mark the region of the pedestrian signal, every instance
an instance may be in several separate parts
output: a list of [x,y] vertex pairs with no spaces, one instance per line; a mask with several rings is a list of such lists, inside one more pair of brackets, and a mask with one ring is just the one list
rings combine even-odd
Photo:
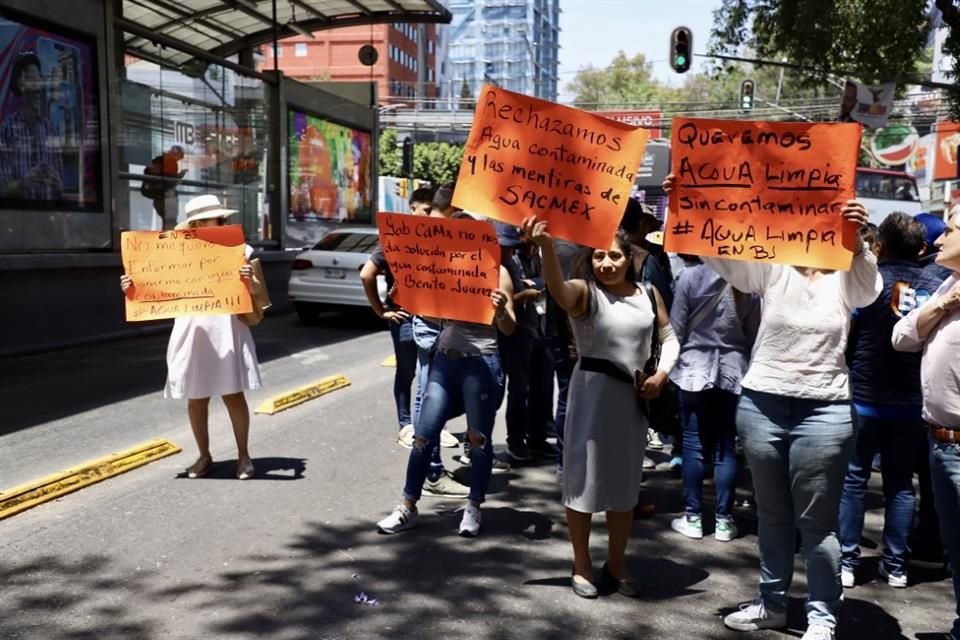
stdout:
[[751,111],[754,105],[755,93],[755,82],[751,79],[746,79],[741,82],[740,97],[740,103],[742,111]]
[[690,68],[692,60],[692,34],[689,28],[685,27],[678,27],[671,33],[671,48],[670,63],[673,70],[678,73],[686,73]]

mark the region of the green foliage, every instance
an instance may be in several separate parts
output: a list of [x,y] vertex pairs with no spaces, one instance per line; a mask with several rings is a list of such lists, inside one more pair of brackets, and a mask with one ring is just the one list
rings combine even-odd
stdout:
[[389,128],[382,131],[379,138],[379,170],[378,174],[384,176],[400,176],[402,165],[402,151],[398,144],[398,137],[396,129]]
[[430,181],[435,186],[455,181],[459,171],[464,149],[463,145],[440,142],[421,142],[416,145],[414,151],[414,177]]
[[874,83],[898,79],[916,73],[917,62],[922,58],[928,27],[926,16],[928,0],[724,0],[714,15],[715,24],[712,36],[713,53],[734,54],[748,47],[758,58],[776,60],[785,57],[792,63],[842,76],[850,75],[864,82]]
[[[414,147],[414,178],[428,180],[435,186],[454,181],[458,174],[463,152],[463,145],[438,142],[417,142]],[[389,128],[383,130],[379,139],[379,176],[401,176],[402,154],[396,129]]]
[[582,108],[613,107],[654,102],[669,96],[672,90],[668,87],[652,79],[651,72],[652,66],[641,53],[630,58],[621,50],[606,68],[596,68],[591,65],[580,69],[572,81],[567,85],[566,90],[575,94],[574,105]]

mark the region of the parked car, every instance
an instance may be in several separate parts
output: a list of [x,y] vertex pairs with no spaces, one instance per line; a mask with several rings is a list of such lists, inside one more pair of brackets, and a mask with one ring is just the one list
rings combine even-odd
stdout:
[[[377,250],[379,241],[377,229],[372,227],[337,228],[325,234],[314,247],[298,255],[293,263],[288,286],[288,296],[302,321],[313,321],[321,311],[370,307],[360,279],[360,271],[373,252]],[[381,275],[378,279],[378,288],[381,299],[386,298],[386,280]]]

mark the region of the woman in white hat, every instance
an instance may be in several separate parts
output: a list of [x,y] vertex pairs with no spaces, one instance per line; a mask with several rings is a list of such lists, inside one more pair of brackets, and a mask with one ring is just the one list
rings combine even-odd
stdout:
[[[261,380],[254,342],[249,327],[235,315],[220,314],[179,317],[175,319],[167,350],[168,375],[164,392],[165,397],[179,399],[188,398],[188,417],[201,456],[186,470],[189,478],[198,478],[207,474],[214,463],[209,449],[208,412],[210,397],[221,396],[230,417],[238,449],[237,479],[245,480],[254,476],[254,467],[247,448],[250,418],[244,390],[260,389]],[[222,225],[236,210],[225,209],[215,195],[203,195],[192,199],[185,206],[186,218],[175,227],[179,230],[198,227]],[[122,275],[121,288],[126,294],[135,284],[129,276]],[[252,268],[246,263],[238,274],[249,284]],[[245,247],[248,259],[254,250],[249,245]]]

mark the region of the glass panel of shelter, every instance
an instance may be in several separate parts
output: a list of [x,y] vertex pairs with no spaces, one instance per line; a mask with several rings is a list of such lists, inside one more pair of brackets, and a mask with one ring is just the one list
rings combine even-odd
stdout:
[[243,225],[248,242],[255,244],[270,241],[271,228],[266,197],[269,113],[266,107],[264,81],[218,65],[202,63],[187,69],[179,69],[164,62],[164,48],[158,46],[150,60],[127,55],[125,59],[126,76],[120,83],[122,109],[120,167],[121,184],[126,186],[128,215],[121,214],[120,230],[171,229],[184,218],[184,206],[193,197],[203,194],[215,194],[227,208],[239,210],[229,221]]

